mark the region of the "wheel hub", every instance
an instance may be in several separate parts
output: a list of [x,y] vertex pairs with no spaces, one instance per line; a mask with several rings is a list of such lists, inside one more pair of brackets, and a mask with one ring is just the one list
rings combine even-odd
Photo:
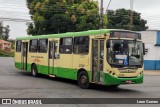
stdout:
[[35,70],[33,69],[32,73],[33,71],[33,75],[35,75]]
[[82,76],[81,78],[81,82],[82,84],[86,84],[87,82],[87,77],[86,76]]

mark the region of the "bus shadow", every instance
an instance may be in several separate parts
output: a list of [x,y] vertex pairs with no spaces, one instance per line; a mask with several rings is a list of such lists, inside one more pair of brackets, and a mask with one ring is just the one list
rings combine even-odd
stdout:
[[[58,77],[54,78],[55,77],[50,77],[47,75],[42,74],[38,74],[38,77],[36,77],[37,78],[48,80],[60,82],[64,83],[68,84],[66,83],[70,84],[77,85],[77,81],[63,78]],[[25,76],[32,77],[32,76],[30,72],[24,71],[20,72],[17,73],[20,75]],[[33,77],[34,79],[35,77]]]
[[19,71],[17,72],[19,75],[28,76],[32,76],[30,72],[26,71]]
[[114,92],[119,93],[124,93],[122,92],[127,93],[140,93],[140,91],[132,89],[127,89],[127,85],[126,84],[126,88],[122,88],[121,86],[113,88],[114,87],[111,87],[103,85],[95,84],[91,84],[90,90],[91,89],[92,90],[96,90],[104,92],[111,92],[116,93]]
[[[104,92],[122,93],[122,92],[127,93],[136,93],[140,92],[140,91],[132,89],[127,89],[127,85],[126,84],[126,88],[122,88],[121,86],[115,88],[111,88],[111,87],[98,84],[90,84],[89,90],[88,88],[87,90],[101,91]],[[59,82],[71,85],[74,85],[78,87],[77,81],[63,78],[57,77],[56,78],[50,77],[47,75],[39,74],[37,78],[39,78],[47,80]],[[24,72],[18,72],[20,75],[27,76],[31,77],[32,76],[30,72],[22,71]]]

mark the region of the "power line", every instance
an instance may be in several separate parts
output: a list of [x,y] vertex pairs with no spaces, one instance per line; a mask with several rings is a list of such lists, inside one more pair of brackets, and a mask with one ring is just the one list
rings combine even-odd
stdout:
[[[27,2],[23,2],[23,3],[15,2],[10,0],[6,0],[6,1],[0,1],[0,3],[2,3],[2,4],[19,4],[19,5],[26,5]],[[7,2],[6,2],[7,1]]]
[[33,20],[24,19],[12,18],[0,18],[0,20],[6,21],[10,21],[21,22],[31,22]]
[[16,6],[21,7],[25,7],[27,5],[23,4],[25,5],[13,4],[5,4],[0,2],[0,6],[1,5],[0,7],[4,7],[4,6],[9,7],[18,7]]
[[109,8],[111,1],[112,0],[110,0],[106,10],[106,15],[107,13],[107,12]]
[[[12,21],[23,22],[32,22],[32,20],[19,18],[7,18],[3,17],[3,19],[1,16],[0,20],[8,21]],[[158,16],[157,18],[155,17],[150,18],[152,17],[146,17],[146,19],[150,19],[146,21],[151,22],[157,23],[158,21],[160,24],[160,21],[158,20],[160,20]],[[122,16],[110,16],[112,17],[116,17],[114,18],[119,17],[126,18],[130,16],[128,15],[124,15]],[[138,16],[134,16],[132,17],[136,17]]]

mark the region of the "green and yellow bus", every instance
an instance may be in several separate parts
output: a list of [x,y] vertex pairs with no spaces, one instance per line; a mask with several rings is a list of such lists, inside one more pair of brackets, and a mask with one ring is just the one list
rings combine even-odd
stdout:
[[78,81],[78,85],[82,88],[88,88],[91,83],[100,84],[108,86],[116,87],[122,84],[136,84],[143,83],[143,65],[144,45],[141,40],[141,34],[132,31],[117,29],[102,29],[98,30],[93,30],[78,32],[72,32],[57,34],[43,35],[35,36],[21,37],[16,39],[15,64],[16,68],[30,72],[35,78],[39,74],[43,74],[48,75],[52,77],[58,77],[70,79]]

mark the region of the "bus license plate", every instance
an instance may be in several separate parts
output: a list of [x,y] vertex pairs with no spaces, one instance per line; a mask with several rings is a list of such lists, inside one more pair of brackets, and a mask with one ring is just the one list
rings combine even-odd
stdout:
[[135,82],[130,81],[126,81],[127,84],[133,84]]

